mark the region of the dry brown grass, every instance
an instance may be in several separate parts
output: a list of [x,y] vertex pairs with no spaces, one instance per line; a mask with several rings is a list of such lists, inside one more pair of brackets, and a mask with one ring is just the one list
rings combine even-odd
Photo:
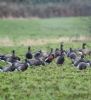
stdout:
[[49,39],[45,38],[46,39],[30,39],[20,40],[16,42],[8,38],[9,37],[4,38],[0,38],[0,46],[13,46],[17,45],[18,46],[22,45],[26,46],[33,45],[35,46],[40,45],[44,45],[49,43],[53,43],[66,42],[77,42],[81,41],[82,42],[87,41],[91,41],[91,37],[81,36],[80,37],[76,38],[78,37],[62,37],[58,38],[54,39],[56,38]]
[[3,38],[0,38],[0,46],[13,46],[14,44],[14,42],[7,37]]

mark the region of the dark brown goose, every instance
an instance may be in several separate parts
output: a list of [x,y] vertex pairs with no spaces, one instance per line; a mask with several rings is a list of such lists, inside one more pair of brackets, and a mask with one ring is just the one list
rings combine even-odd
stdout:
[[15,63],[11,63],[13,64],[2,68],[3,72],[13,72],[16,68]]
[[53,52],[53,48],[51,48],[51,50],[49,54],[45,59],[44,61],[49,64],[52,62],[55,57],[54,53]]
[[20,64],[17,64],[17,68],[15,68],[19,71],[23,71],[27,70],[27,69],[29,66],[28,60],[26,59],[25,58],[25,62]]
[[57,57],[57,61],[56,64],[59,65],[63,65],[65,60],[64,55],[64,51],[61,51],[61,54]]
[[8,58],[7,61],[12,63],[15,62],[22,60],[19,58],[21,57],[16,56],[15,50],[13,50],[12,53],[11,57]]
[[91,49],[85,47],[88,45],[85,43],[83,43],[82,46],[82,48],[78,50],[80,51],[78,53],[82,55],[91,55]]
[[31,52],[31,47],[29,45],[28,50],[26,54],[26,58],[28,59],[32,59],[33,57],[33,56]]

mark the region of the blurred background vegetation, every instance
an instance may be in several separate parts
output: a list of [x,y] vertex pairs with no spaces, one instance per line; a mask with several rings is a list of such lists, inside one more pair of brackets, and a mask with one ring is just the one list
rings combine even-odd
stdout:
[[43,18],[58,17],[63,16],[61,17],[68,16],[66,17],[71,16],[90,16],[91,14],[91,0],[0,0],[0,16],[1,18],[6,17],[25,17],[23,18],[30,17],[38,17]]

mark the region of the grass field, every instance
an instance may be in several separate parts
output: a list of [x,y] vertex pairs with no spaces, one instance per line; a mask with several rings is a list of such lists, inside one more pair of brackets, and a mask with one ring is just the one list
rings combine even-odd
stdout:
[[[76,36],[74,37],[79,38],[79,36],[86,36],[84,37],[89,36],[87,37],[91,36],[90,18],[91,17],[73,17],[71,18],[60,18],[44,19],[14,19],[15,20],[11,19],[6,19],[0,20],[0,40],[1,44],[5,44],[7,41],[7,44],[11,44],[12,45],[16,43],[17,44],[24,44],[26,41],[31,43],[35,41],[37,39],[38,40],[38,39],[42,39],[42,42],[44,38],[44,42],[46,42],[46,38],[48,39],[52,39],[51,41],[57,40],[64,36],[67,37],[71,37]],[[34,41],[30,41],[30,39],[34,40]],[[37,41],[39,42],[41,41],[39,41]]]
[[[38,68],[28,68],[28,70],[24,72],[3,73],[0,73],[0,100],[68,100],[66,99],[73,100],[91,100],[91,68],[85,69],[87,70],[80,71],[72,66],[70,63],[70,60],[66,59],[65,64],[62,66],[57,66],[54,60],[50,65],[37,67]],[[86,17],[79,18],[69,18],[41,19],[23,19],[17,20],[19,19],[12,20],[14,19],[6,19],[0,20],[0,38],[3,40],[8,38],[10,40],[14,41],[16,45],[11,46],[3,46],[3,43],[0,47],[0,53],[4,53],[5,54],[10,53],[12,49],[15,49],[17,54],[18,55],[23,59],[25,53],[27,49],[26,47],[22,45],[18,45],[17,41],[21,41],[25,39],[36,39],[34,40],[41,39],[49,39],[54,38],[52,39],[58,38],[62,36],[69,36],[71,37],[75,35],[77,36],[82,35],[90,35],[90,30],[85,20],[88,20],[88,18]],[[41,49],[45,50],[49,50],[51,47],[56,48],[54,47],[59,47],[59,43],[48,43],[44,45],[37,45],[32,46],[32,51],[34,52]],[[77,48],[81,46],[80,42],[75,43],[69,42],[71,43],[65,43],[65,49],[69,48],[70,47]],[[0,66],[5,65],[4,63],[0,63]],[[90,41],[88,44],[90,48],[91,46]],[[8,45],[7,42],[6,40],[6,45]]]

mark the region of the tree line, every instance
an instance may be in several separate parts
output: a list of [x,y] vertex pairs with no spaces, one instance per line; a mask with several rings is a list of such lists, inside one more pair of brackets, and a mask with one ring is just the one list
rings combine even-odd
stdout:
[[68,16],[90,16],[91,14],[91,0],[0,0],[0,17],[3,17],[1,18],[6,17],[39,17],[44,18],[49,17],[53,17]]

